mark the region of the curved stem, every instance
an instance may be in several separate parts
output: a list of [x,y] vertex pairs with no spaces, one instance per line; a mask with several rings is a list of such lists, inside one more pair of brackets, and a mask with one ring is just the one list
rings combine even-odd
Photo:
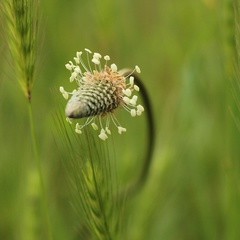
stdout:
[[141,170],[139,174],[135,180],[124,189],[122,193],[120,193],[120,197],[131,196],[135,194],[136,192],[140,190],[146,181],[152,160],[153,153],[155,141],[155,129],[153,113],[150,101],[149,96],[145,87],[139,76],[134,73],[132,69],[121,69],[123,70],[119,71],[122,76],[133,76],[136,84],[141,90],[140,92],[142,96],[144,102],[144,106],[148,123],[148,133],[147,150]]
[[47,206],[45,191],[43,177],[41,168],[41,164],[38,152],[36,139],[34,123],[33,118],[32,108],[31,101],[29,98],[28,104],[29,118],[30,124],[31,136],[33,148],[34,155],[37,167],[39,177],[40,181],[41,193],[42,202],[42,206],[46,221],[48,238],[50,240],[52,239],[51,235],[50,226],[50,221]]

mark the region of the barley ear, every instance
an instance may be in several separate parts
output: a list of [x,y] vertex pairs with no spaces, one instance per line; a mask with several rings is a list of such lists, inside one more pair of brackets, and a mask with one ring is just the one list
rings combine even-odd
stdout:
[[14,70],[14,74],[16,75],[16,79],[25,96],[30,100],[33,83],[34,73],[35,69],[36,51],[37,32],[38,26],[37,1],[29,0],[4,0],[0,5],[2,13],[5,17],[6,24],[5,25],[6,36],[6,40],[11,56],[11,60]]
[[64,118],[58,115],[55,125],[59,134],[58,138],[59,144],[59,150],[65,150],[69,153],[67,159],[65,156],[62,160],[67,170],[67,175],[69,179],[70,187],[72,195],[72,204],[78,215],[81,223],[81,228],[89,235],[94,239],[106,240],[115,239],[124,239],[122,236],[122,231],[123,205],[116,201],[116,197],[118,194],[118,190],[117,177],[114,159],[110,158],[107,147],[107,143],[95,137],[87,129],[83,134],[84,136],[76,135],[73,126],[66,123]]

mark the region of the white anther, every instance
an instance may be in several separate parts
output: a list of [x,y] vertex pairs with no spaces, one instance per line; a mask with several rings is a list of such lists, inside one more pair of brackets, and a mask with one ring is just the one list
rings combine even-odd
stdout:
[[130,89],[125,89],[127,90],[123,90],[124,95],[128,96],[129,98],[131,96],[132,92]]
[[111,58],[107,55],[103,57],[105,58],[104,59],[107,61],[111,60],[109,59]]
[[135,117],[137,113],[135,109],[131,109],[131,113],[130,111],[132,117]]
[[122,132],[126,132],[126,128],[124,128],[120,126],[118,128],[118,133],[121,134]]
[[144,107],[143,106],[139,104],[137,107],[137,111],[143,112],[144,111]]
[[67,98],[69,97],[67,92],[66,92],[62,86],[59,88],[59,89],[65,99],[69,99]]
[[69,70],[71,71],[72,69],[72,64],[71,66],[68,62],[68,64],[65,64],[65,67]]
[[142,113],[142,111],[137,110],[137,114],[139,117]]
[[113,72],[117,72],[117,65],[115,64],[111,64],[111,68]]
[[70,83],[71,81],[72,83],[77,76],[77,73],[75,72],[74,71],[71,75],[70,79]]
[[99,65],[100,63],[100,62],[97,58],[93,58],[92,61],[94,64]]
[[131,100],[130,98],[130,104],[134,105],[135,107],[137,99],[138,98],[135,94],[132,98]]
[[62,94],[65,99],[67,100],[69,96],[67,92],[66,92]]
[[107,126],[105,129],[108,134],[111,135],[111,132],[109,128]]
[[129,82],[132,87],[134,84],[134,77],[132,75],[129,79]]
[[77,52],[76,54],[77,58],[80,58],[82,54],[82,50],[81,52]]
[[92,126],[94,130],[98,130],[98,126],[94,123],[92,123],[91,126]]
[[123,101],[127,104],[131,103],[130,102],[130,99],[129,98],[125,96],[124,98],[123,96]]
[[92,53],[89,49],[85,48],[84,50],[89,53],[92,54]]
[[139,91],[139,87],[136,85],[134,85],[134,89],[137,91]]
[[93,58],[97,58],[98,59],[102,58],[101,54],[97,53],[94,53]]
[[138,97],[139,96],[135,95],[131,98],[135,101],[137,101]]
[[66,117],[66,121],[70,124],[72,124],[72,122],[70,118]]
[[82,134],[81,128],[79,124],[80,123],[76,123],[75,130],[76,133],[81,134]]
[[106,134],[104,129],[101,129],[101,131],[99,135],[98,134],[99,138],[100,138],[105,141],[108,137],[107,134]]
[[65,92],[64,87],[60,86],[59,90],[60,90],[61,93],[64,93]]
[[137,66],[135,66],[135,69],[137,73],[141,73],[141,71],[139,67]]
[[81,73],[81,70],[79,66],[77,66],[74,68],[74,72],[78,73],[77,74]]
[[74,59],[77,65],[78,64],[80,63],[79,58],[75,57],[74,58]]

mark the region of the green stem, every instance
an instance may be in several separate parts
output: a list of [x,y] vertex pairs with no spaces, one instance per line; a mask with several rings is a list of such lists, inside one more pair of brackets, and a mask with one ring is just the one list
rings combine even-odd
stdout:
[[31,135],[33,148],[34,155],[37,167],[39,177],[40,181],[41,192],[42,204],[42,208],[45,216],[46,222],[46,226],[48,238],[50,240],[52,239],[50,224],[50,220],[47,207],[47,204],[45,191],[43,177],[41,168],[41,164],[38,152],[36,139],[34,123],[33,118],[32,108],[31,101],[29,98],[28,104],[29,118],[31,131]]
[[155,126],[152,108],[151,104],[147,90],[145,86],[139,77],[139,76],[134,73],[133,69],[129,69],[127,68],[122,70],[121,69],[120,74],[125,77],[128,76],[133,76],[136,83],[140,88],[141,89],[141,93],[144,103],[147,121],[148,130],[147,149],[142,166],[141,171],[137,177],[120,193],[120,200],[125,198],[126,196],[130,197],[132,196],[140,190],[143,186],[147,179],[153,156],[154,147],[155,143]]

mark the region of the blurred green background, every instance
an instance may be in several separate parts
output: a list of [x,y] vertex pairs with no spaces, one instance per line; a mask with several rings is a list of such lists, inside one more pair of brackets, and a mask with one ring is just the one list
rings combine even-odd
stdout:
[[[237,125],[240,116],[237,102],[239,97],[238,78],[238,55],[234,42],[238,43],[238,35],[235,31],[235,21],[239,23],[238,12],[238,1],[218,0],[151,1],[143,0],[126,0],[116,1],[106,0],[72,1],[39,0],[40,18],[39,45],[38,63],[32,98],[33,109],[39,153],[41,158],[53,237],[58,240],[82,239],[78,234],[79,220],[71,206],[69,192],[65,177],[65,173],[56,144],[55,128],[53,118],[59,107],[59,86],[72,90],[68,82],[69,73],[63,65],[73,58],[76,52],[86,48],[104,54],[109,54],[112,62],[116,63],[119,68],[141,66],[141,76],[149,93],[154,112],[157,136],[153,162],[150,171],[148,180],[142,191],[130,202],[128,207],[129,219],[127,234],[129,240],[151,239],[155,240],[240,239],[239,163],[240,157],[240,140]],[[33,157],[28,118],[27,101],[18,87],[11,71],[11,64],[4,60],[7,54],[3,40],[1,38],[0,88],[0,239],[44,239],[43,226],[44,221],[39,201],[39,185],[37,174],[33,171],[35,162]],[[144,117],[132,120],[128,115],[120,113],[118,118],[128,130],[126,134],[119,136],[115,133],[115,142],[116,154],[123,181],[127,181],[140,168],[146,142],[145,135],[147,127]]]

